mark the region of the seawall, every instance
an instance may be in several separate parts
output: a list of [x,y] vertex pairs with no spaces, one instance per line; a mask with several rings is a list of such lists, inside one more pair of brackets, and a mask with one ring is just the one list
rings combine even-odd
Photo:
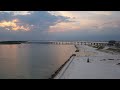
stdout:
[[[76,56],[76,54],[72,54],[66,62],[59,67],[61,68],[59,68],[53,73],[49,79],[54,79],[54,76],[55,78],[58,74],[63,68],[71,59],[72,57]],[[76,45],[74,45],[76,49],[75,53],[78,49],[78,47]]]

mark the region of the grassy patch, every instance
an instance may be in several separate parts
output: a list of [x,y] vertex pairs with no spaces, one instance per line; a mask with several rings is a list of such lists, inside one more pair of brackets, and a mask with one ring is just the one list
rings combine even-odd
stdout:
[[93,46],[93,48],[97,48],[97,50],[105,48],[103,47],[105,46],[101,46],[95,45],[97,46]]
[[93,46],[93,48],[99,48],[99,46],[95,45],[97,46]]
[[100,46],[96,49],[100,50],[98,49],[103,49],[104,47],[105,46]]
[[120,49],[118,47],[117,49],[113,48],[108,48],[107,50],[113,51],[120,52]]
[[74,51],[77,52],[79,52],[79,50]]

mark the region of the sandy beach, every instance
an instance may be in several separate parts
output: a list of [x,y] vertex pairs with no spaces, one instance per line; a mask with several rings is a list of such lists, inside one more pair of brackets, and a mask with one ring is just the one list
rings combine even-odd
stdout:
[[54,79],[120,79],[120,54],[118,53],[104,52],[104,49],[103,51],[95,50],[97,49],[86,45],[80,45],[76,47],[80,48],[79,49],[79,52],[76,52],[76,56],[73,57],[56,76]]

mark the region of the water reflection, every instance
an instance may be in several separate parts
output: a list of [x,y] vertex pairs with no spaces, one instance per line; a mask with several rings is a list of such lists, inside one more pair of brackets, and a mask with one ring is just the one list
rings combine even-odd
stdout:
[[[71,48],[70,46],[56,45],[40,45],[34,44],[29,46],[31,47],[28,50],[28,56],[29,56],[28,58],[29,62],[28,62],[30,74],[31,78],[46,78],[50,77],[51,74],[66,61],[71,54],[72,53],[72,49],[75,47]],[[67,54],[64,54],[68,51],[71,51]]]
[[11,79],[17,70],[16,71],[17,63],[18,58],[17,60],[18,56],[18,51],[17,53],[18,49],[17,51],[18,47],[17,45],[0,45],[0,77],[1,77],[5,78],[3,77],[7,78],[11,77]]
[[70,45],[49,45],[31,44],[23,44],[19,45],[0,45],[0,78],[49,78],[52,73],[66,61],[69,57],[75,50],[74,46]]

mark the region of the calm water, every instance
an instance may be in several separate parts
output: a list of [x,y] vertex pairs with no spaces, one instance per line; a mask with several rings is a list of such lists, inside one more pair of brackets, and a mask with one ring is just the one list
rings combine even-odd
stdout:
[[39,78],[42,79],[46,79],[50,77],[51,75],[52,74],[74,53],[75,49],[76,48],[72,45],[58,45],[40,44],[21,44],[19,45],[0,45],[0,78],[11,79],[11,78],[16,79],[35,79]]

